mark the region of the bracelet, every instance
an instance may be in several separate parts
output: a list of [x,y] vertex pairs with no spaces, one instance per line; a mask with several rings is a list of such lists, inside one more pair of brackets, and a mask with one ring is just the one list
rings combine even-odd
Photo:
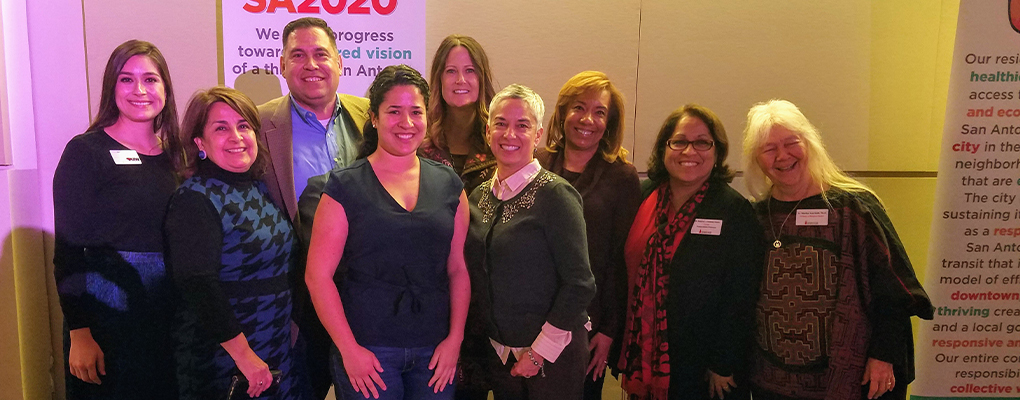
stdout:
[[544,362],[540,365],[534,357],[533,352],[532,350],[528,350],[527,354],[530,360],[535,366],[539,367],[541,377],[546,377],[546,375],[544,371]]

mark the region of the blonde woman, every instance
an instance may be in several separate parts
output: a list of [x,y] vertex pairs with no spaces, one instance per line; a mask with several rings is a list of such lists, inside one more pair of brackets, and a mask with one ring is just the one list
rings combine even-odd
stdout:
[[603,72],[585,71],[570,78],[562,87],[548,125],[549,139],[547,146],[537,152],[536,157],[543,167],[567,180],[581,194],[584,212],[589,260],[598,290],[587,310],[593,324],[589,333],[591,358],[586,369],[585,400],[600,399],[607,366],[616,364],[619,346],[625,310],[626,288],[626,269],[623,246],[641,200],[640,186],[636,168],[626,159],[627,150],[623,148],[625,104],[622,94]]

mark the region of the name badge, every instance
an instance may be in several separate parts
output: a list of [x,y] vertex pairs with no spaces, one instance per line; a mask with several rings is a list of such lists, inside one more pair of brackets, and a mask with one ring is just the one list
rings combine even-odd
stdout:
[[116,165],[138,165],[142,164],[141,160],[139,156],[135,150],[110,150],[111,155]]
[[695,219],[692,226],[691,231],[692,234],[707,235],[719,236],[721,233],[721,228],[724,220],[714,219]]
[[828,224],[828,217],[829,209],[801,209],[797,210],[796,223],[797,226],[820,226]]

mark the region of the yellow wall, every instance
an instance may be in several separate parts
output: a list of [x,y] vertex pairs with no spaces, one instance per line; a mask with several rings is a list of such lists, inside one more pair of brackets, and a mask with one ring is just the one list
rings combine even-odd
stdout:
[[[872,177],[865,180],[882,198],[909,255],[920,282],[925,282],[936,179],[930,176],[910,176],[909,172],[937,172],[959,5],[959,0],[926,1],[912,0],[908,1],[872,1],[871,85],[868,171],[883,171],[897,177]],[[917,322],[915,318],[915,341],[917,333]]]
[[906,1],[876,1],[872,3],[871,83],[868,168],[874,171],[936,171],[938,164],[939,148],[948,91],[948,82],[959,4],[959,0],[928,1],[924,0]]
[[895,177],[872,178],[866,179],[884,200],[922,282],[927,265],[927,255],[936,179],[932,177],[911,177],[909,172],[937,172],[959,4],[958,0],[929,1],[912,0],[908,1],[872,1],[871,92],[868,137],[868,172],[887,172]]

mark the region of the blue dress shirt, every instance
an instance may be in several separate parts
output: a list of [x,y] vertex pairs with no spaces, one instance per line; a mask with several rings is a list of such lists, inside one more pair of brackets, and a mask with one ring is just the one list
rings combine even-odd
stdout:
[[337,96],[334,111],[325,126],[317,119],[314,113],[300,106],[291,95],[292,111],[292,129],[295,193],[299,198],[306,186],[309,178],[327,173],[336,167],[346,167],[354,161],[358,154],[358,144],[360,140],[356,137],[357,127],[349,127],[342,117],[342,106]]

